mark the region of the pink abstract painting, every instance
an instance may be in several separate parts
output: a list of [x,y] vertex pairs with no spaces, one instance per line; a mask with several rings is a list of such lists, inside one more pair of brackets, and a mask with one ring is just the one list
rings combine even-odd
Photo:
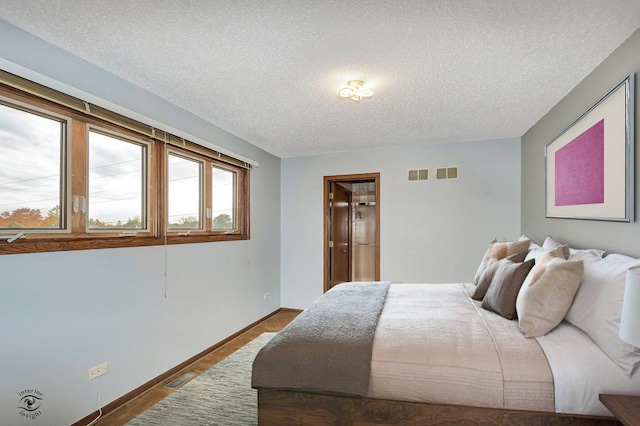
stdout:
[[555,206],[561,206],[592,204],[604,204],[604,118],[578,136],[555,153]]

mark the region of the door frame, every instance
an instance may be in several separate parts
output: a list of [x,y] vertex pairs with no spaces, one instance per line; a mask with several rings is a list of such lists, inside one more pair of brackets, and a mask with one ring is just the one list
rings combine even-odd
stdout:
[[330,249],[329,245],[330,237],[330,220],[331,216],[329,207],[330,201],[330,191],[331,183],[336,182],[348,182],[371,181],[373,180],[375,184],[376,198],[375,208],[376,218],[375,255],[375,280],[380,281],[380,172],[375,173],[353,174],[324,176],[324,189],[323,194],[324,216],[324,232],[323,236],[324,244],[324,276],[323,293],[329,290],[330,258]]

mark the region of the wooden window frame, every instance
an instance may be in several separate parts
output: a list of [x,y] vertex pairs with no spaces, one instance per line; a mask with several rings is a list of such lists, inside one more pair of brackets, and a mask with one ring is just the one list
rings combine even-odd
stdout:
[[[168,145],[164,147],[167,156],[170,152],[204,162],[204,187],[203,191],[204,211],[212,211],[212,168],[215,167],[235,173],[235,226],[234,230],[214,230],[212,222],[214,217],[204,217],[205,224],[203,230],[194,230],[186,236],[187,229],[168,229],[166,233],[169,241],[176,243],[214,241],[236,240],[249,239],[249,183],[250,175],[248,169],[223,162],[214,158],[191,152],[187,150],[182,150],[178,147]],[[162,204],[165,210],[164,217],[168,215],[168,206],[166,202]],[[165,176],[164,182],[168,182]]]
[[[112,230],[105,228],[90,228],[87,213],[83,213],[85,225],[84,232],[96,236],[107,236],[112,237],[115,233],[120,234],[124,232],[135,232],[137,236],[153,236],[153,227],[154,219],[151,214],[151,205],[155,198],[152,193],[151,188],[152,149],[153,145],[153,141],[149,139],[145,140],[132,132],[125,132],[121,129],[116,130],[105,126],[98,126],[91,124],[86,124],[85,149],[85,164],[88,168],[89,160],[89,143],[90,133],[93,132],[126,142],[140,145],[145,147],[145,152],[143,165],[144,169],[143,196],[144,201],[142,215],[144,218],[145,227],[138,229],[116,228]],[[87,204],[87,210],[90,214],[90,204],[88,171],[85,167],[86,172],[82,175],[80,169],[75,176],[85,176],[84,196]],[[82,232],[82,229],[77,229],[77,232]],[[72,196],[78,195],[74,193]]]
[[0,104],[12,108],[25,112],[61,122],[63,126],[63,137],[60,142],[60,152],[61,162],[59,166],[61,176],[60,189],[60,227],[55,229],[51,228],[4,228],[0,229],[0,234],[5,234],[10,235],[13,231],[18,232],[22,229],[26,234],[42,234],[46,235],[67,234],[71,233],[71,203],[68,195],[70,188],[70,180],[68,177],[71,167],[70,156],[70,147],[72,120],[70,116],[62,111],[56,111],[50,110],[40,105],[32,105],[22,99],[15,99],[0,91]]
[[[63,194],[64,204],[61,208],[65,229],[45,230],[28,230],[25,236],[10,243],[0,239],[0,255],[9,254],[112,248],[244,240],[250,239],[250,169],[247,164],[237,160],[233,163],[223,161],[224,156],[192,142],[184,141],[183,148],[114,124],[0,83],[0,98],[5,104],[31,112],[67,119],[64,157],[65,167]],[[119,138],[147,144],[147,226],[145,230],[132,230],[131,235],[122,235],[123,228],[116,231],[89,230],[86,215],[74,213],[72,207],[74,195],[83,196],[88,200],[88,138],[91,127]],[[227,230],[212,230],[212,218],[203,217],[204,229],[185,234],[187,230],[167,230],[166,221],[168,211],[167,202],[166,157],[169,151],[203,161],[204,184],[203,195],[206,208],[211,208],[211,170],[213,165],[236,173],[236,229],[231,232]],[[13,230],[1,229],[0,234],[11,234]],[[175,137],[165,133],[168,140]],[[186,149],[194,146],[194,150]]]

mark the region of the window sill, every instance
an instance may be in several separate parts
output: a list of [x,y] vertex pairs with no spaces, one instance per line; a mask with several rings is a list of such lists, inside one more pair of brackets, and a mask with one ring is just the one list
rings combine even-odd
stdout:
[[[77,238],[67,237],[23,239],[17,240],[11,243],[0,242],[0,255],[65,251],[135,247],[165,245],[164,237],[150,237],[136,236],[134,237],[89,237]],[[167,236],[166,244],[170,245],[179,244],[199,243],[228,241],[249,240],[249,234],[203,234],[199,235],[179,236]]]

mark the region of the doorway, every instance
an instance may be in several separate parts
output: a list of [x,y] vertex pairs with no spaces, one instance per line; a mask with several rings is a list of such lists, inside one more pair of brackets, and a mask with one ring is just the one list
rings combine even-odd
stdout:
[[380,173],[331,176],[324,176],[324,291],[326,292],[334,286],[346,281],[380,281],[380,202],[379,197]]

